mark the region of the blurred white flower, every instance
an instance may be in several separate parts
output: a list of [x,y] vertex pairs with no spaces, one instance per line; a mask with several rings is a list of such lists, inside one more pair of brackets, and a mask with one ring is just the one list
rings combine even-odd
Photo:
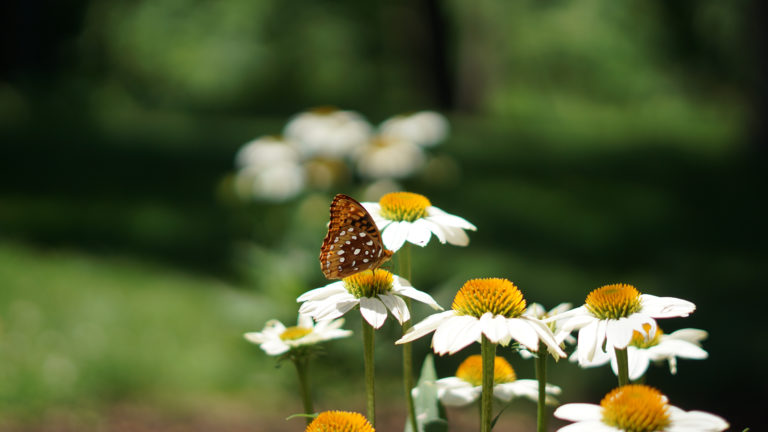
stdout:
[[262,136],[246,143],[240,149],[236,155],[236,165],[241,168],[250,167],[268,167],[278,163],[298,162],[299,158],[298,150],[289,142],[276,136]]
[[304,168],[296,162],[280,162],[272,165],[263,167],[253,166],[247,166],[237,172],[235,183],[236,190],[243,199],[255,198],[263,200],[279,202],[293,198],[303,191],[306,181]]
[[[471,355],[461,363],[456,372],[456,376],[444,378],[435,381],[438,397],[442,403],[448,406],[465,406],[477,400],[482,392],[482,359],[480,355]],[[538,400],[538,381],[530,379],[517,379],[514,369],[503,357],[496,356],[494,362],[493,393],[495,397],[503,401],[508,402],[516,397],[524,397],[534,401]],[[561,388],[547,383],[546,388],[546,404],[556,404],[557,400],[553,396],[560,394]]]
[[260,346],[267,354],[273,356],[282,354],[294,348],[316,344],[320,342],[351,336],[352,331],[340,329],[345,319],[339,319],[314,323],[311,317],[307,315],[299,314],[297,326],[287,327],[277,320],[269,320],[262,331],[245,333],[244,337],[249,341]]
[[357,164],[357,171],[363,177],[371,179],[399,179],[411,176],[424,166],[426,158],[421,148],[409,141],[397,138],[379,136],[364,147],[359,148],[356,152]]
[[381,136],[393,138],[410,142],[420,146],[429,147],[434,146],[443,141],[447,137],[449,130],[449,125],[445,117],[438,113],[430,111],[423,111],[407,115],[398,115],[386,120],[379,126]]
[[323,156],[335,158],[342,158],[351,155],[354,149],[367,143],[371,135],[371,125],[358,113],[351,111],[344,111],[333,109],[318,109],[301,113],[293,117],[285,126],[284,133],[286,138],[297,143],[300,151],[305,157],[318,156]]

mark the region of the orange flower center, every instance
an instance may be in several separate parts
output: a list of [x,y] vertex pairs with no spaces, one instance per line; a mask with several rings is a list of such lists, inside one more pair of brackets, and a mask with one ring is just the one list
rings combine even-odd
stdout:
[[603,423],[628,432],[648,432],[661,431],[670,424],[668,408],[665,397],[656,389],[643,385],[630,384],[615,389],[606,395],[600,403],[603,410]]
[[586,307],[592,314],[601,319],[617,319],[627,317],[640,310],[641,306],[640,297],[640,293],[636,288],[631,285],[625,284],[611,284],[596,289],[589,293],[586,300]]
[[457,293],[453,301],[452,307],[458,314],[473,316],[479,318],[488,311],[495,315],[500,315],[510,319],[522,315],[526,307],[526,302],[521,292],[511,281],[501,278],[482,278],[467,281]]
[[[456,372],[457,377],[475,386],[482,386],[482,359],[481,355],[471,355],[461,363]],[[504,383],[512,382],[516,380],[516,374],[510,364],[502,357],[496,356],[494,362],[494,385]]]
[[395,192],[386,194],[380,199],[379,203],[381,207],[381,215],[386,218],[395,221],[405,221],[412,222],[416,220],[427,216],[427,208],[431,206],[430,201],[424,196],[419,194],[407,192]]
[[363,415],[354,412],[334,411],[326,411],[319,414],[307,427],[305,432],[375,432],[375,430]]

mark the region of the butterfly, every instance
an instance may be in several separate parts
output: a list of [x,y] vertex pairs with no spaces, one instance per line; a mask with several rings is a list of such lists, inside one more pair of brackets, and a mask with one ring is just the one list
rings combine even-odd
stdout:
[[327,279],[341,279],[365,270],[377,268],[390,259],[393,253],[385,248],[381,239],[381,235],[374,220],[364,207],[356,200],[344,194],[339,194],[334,197],[330,207],[330,222],[327,234],[322,244],[319,258],[321,270]]

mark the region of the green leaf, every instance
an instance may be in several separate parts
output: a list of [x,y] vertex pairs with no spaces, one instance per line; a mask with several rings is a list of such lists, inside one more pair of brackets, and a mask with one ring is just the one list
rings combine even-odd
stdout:
[[[420,432],[447,432],[448,426],[444,408],[438,399],[435,382],[437,378],[432,355],[427,355],[424,361],[416,389],[418,390],[414,396],[414,402],[418,427]],[[405,432],[413,432],[410,426],[410,422],[406,421]]]

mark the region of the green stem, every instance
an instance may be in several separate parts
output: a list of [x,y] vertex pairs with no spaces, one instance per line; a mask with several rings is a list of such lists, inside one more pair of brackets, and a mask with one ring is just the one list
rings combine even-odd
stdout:
[[546,368],[547,364],[548,352],[547,348],[544,343],[540,341],[536,359],[535,367],[536,377],[538,381],[538,396],[537,419],[537,432],[545,432],[547,419],[546,412],[546,387],[547,373]]
[[[416,416],[415,406],[412,394],[412,390],[414,386],[413,369],[413,362],[412,347],[411,343],[405,343],[402,348],[403,376],[403,383],[407,405],[408,413],[408,417],[411,427],[412,432],[419,432]],[[410,244],[406,242],[399,252],[399,268],[400,276],[410,281],[411,273],[411,262],[410,264],[411,251]],[[412,327],[412,322],[410,319],[402,324],[402,331],[404,335]],[[411,299],[405,296],[404,300],[406,304],[408,312],[411,313]]]
[[375,429],[375,386],[374,363],[374,329],[365,319],[361,317],[364,348],[364,363],[366,390],[367,410],[368,420]]
[[[314,414],[313,404],[309,388],[309,384],[307,376],[308,374],[309,358],[306,356],[298,356],[293,358],[293,362],[296,367],[304,409],[304,413],[308,415]],[[310,416],[306,418],[308,424],[313,420]]]
[[481,409],[481,432],[490,432],[492,427],[493,388],[494,380],[494,369],[496,345],[489,340],[483,334],[481,345],[482,369],[482,386]]
[[619,386],[623,386],[629,384],[628,369],[628,357],[626,348],[622,349],[615,348],[615,353],[617,361],[618,371],[618,382]]

